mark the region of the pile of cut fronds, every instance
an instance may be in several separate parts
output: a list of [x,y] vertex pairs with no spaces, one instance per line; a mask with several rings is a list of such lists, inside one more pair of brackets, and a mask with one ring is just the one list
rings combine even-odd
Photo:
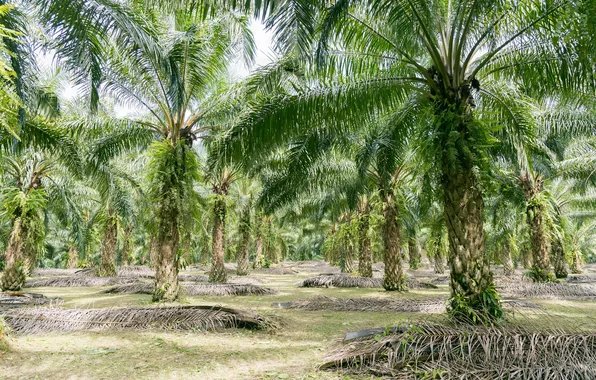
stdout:
[[32,271],[32,276],[40,277],[63,276],[69,276],[74,275],[77,271],[77,269],[71,269],[51,268],[37,268]]
[[209,278],[207,276],[201,275],[186,275],[182,274],[178,276],[179,281],[182,282],[207,282]]
[[289,268],[280,267],[276,268],[263,268],[252,270],[252,272],[257,273],[263,274],[280,275],[291,275],[299,273],[298,271],[292,268]]
[[596,275],[592,274],[587,274],[583,275],[570,275],[566,278],[567,282],[572,283],[596,283]]
[[105,290],[101,291],[101,293],[114,294],[153,294],[153,284],[142,282],[133,282],[135,283],[125,284],[113,286]]
[[[342,274],[337,274],[335,275],[325,275],[308,278],[297,285],[300,287],[329,287],[352,288],[383,288],[382,284],[383,280],[381,278],[359,277]],[[407,278],[406,281],[407,286],[411,289],[429,288],[433,289],[438,287],[432,284],[421,282],[415,279]]]
[[137,265],[139,266],[121,266],[117,267],[117,275],[121,277],[126,277],[147,278],[154,278],[155,274],[154,270],[147,266]]
[[277,294],[276,290],[269,288],[251,284],[212,284],[207,283],[203,284],[197,284],[187,285],[183,287],[182,291],[187,294],[193,296],[241,296],[264,295]]
[[117,277],[94,277],[75,275],[76,276],[64,277],[56,277],[33,279],[27,280],[25,286],[26,288],[49,287],[86,287],[109,286],[120,284],[125,284],[135,282],[135,278]]
[[[372,297],[350,298],[336,298],[324,296],[318,296],[314,298],[306,300],[301,300],[279,304],[284,307],[313,311],[323,310],[328,311],[345,311],[368,312],[411,312],[434,313],[443,313],[445,310],[447,299],[443,297],[407,298],[386,298]],[[522,308],[536,309],[541,307],[539,305],[523,300],[503,300],[504,305],[513,309]]]
[[48,298],[41,294],[34,293],[16,292],[0,292],[0,311],[12,308],[27,306],[47,304],[54,304],[59,303],[63,300],[56,298]]
[[351,342],[332,354],[321,367],[325,369],[339,368],[357,372],[367,372],[379,376],[386,376],[397,379],[424,378],[445,379],[596,379],[596,333],[576,331],[572,332],[554,328],[547,331],[536,331],[517,326],[495,327],[481,327],[465,325],[450,326],[433,324],[426,322],[411,324],[388,330],[384,333]]
[[268,282],[266,279],[258,278],[259,277],[245,276],[235,276],[227,278],[229,283],[246,284],[264,284]]
[[444,297],[422,298],[413,299],[411,298],[403,298],[399,299],[393,298],[377,298],[373,297],[353,298],[337,298],[322,296],[318,296],[308,300],[300,300],[292,302],[288,307],[304,310],[315,311],[319,310],[332,311],[382,312],[412,312],[441,313],[445,311],[445,306],[447,299]]
[[93,330],[139,330],[154,329],[177,330],[212,330],[220,328],[234,328],[263,329],[268,327],[268,322],[261,316],[248,311],[226,308],[218,306],[179,306],[173,307],[116,308],[102,309],[74,309],[40,308],[14,309],[3,314],[8,326],[17,333],[26,334],[50,332],[67,332]]
[[498,287],[502,294],[517,297],[526,298],[549,299],[592,299],[596,298],[596,285],[580,285],[561,283],[535,283],[527,281],[516,281],[518,282],[501,283]]
[[[199,284],[187,284],[181,287],[181,293],[191,296],[243,296],[276,294],[277,292],[270,288],[249,284],[221,284],[201,283]],[[139,282],[137,283],[120,285],[107,289],[102,293],[121,294],[152,294],[153,290],[153,285]]]

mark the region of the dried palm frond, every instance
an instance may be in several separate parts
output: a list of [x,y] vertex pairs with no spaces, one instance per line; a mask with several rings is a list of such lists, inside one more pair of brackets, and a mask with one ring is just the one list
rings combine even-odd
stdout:
[[77,269],[71,269],[51,268],[37,268],[32,271],[32,276],[42,277],[61,276],[69,276],[74,275],[77,271]]
[[27,334],[45,332],[66,332],[92,330],[117,330],[128,329],[137,330],[154,329],[177,330],[211,330],[221,328],[232,328],[263,329],[268,327],[268,322],[259,315],[246,311],[215,306],[179,306],[175,307],[114,308],[106,309],[73,309],[43,308],[14,309],[3,313],[6,323],[17,333]]
[[76,276],[64,277],[54,277],[39,279],[33,279],[26,281],[25,288],[48,287],[86,287],[107,286],[130,283],[137,281],[133,278],[117,277],[91,277],[74,275]]
[[516,281],[518,282],[500,283],[498,287],[501,293],[516,297],[527,298],[550,299],[592,299],[596,298],[596,285],[580,285],[561,283],[536,283],[525,281]]
[[184,286],[182,291],[191,296],[240,296],[263,295],[277,294],[276,290],[269,288],[251,284],[211,284],[208,283],[204,284],[196,284]]
[[125,284],[113,286],[105,290],[101,291],[101,293],[114,294],[152,294],[154,288],[153,284],[142,282],[133,282],[135,283]]
[[[444,313],[447,300],[445,297],[407,298],[384,298],[372,297],[350,298],[336,298],[324,296],[318,296],[311,299],[276,304],[280,307],[290,308],[313,311],[319,310],[332,311],[382,312],[411,312],[434,313]],[[532,309],[541,308],[541,306],[525,300],[503,300],[503,305],[512,308],[528,308]]]
[[483,327],[463,325],[453,326],[433,324],[426,322],[418,322],[392,329],[387,329],[387,333],[351,342],[333,353],[322,366],[323,369],[340,368],[361,372],[368,372],[380,376],[409,379],[425,374],[437,379],[502,379],[591,379],[596,377],[596,332],[572,332],[555,329],[547,331],[535,331],[517,326],[497,327]]
[[[380,278],[358,277],[342,274],[337,274],[335,275],[326,275],[308,278],[298,284],[299,287],[329,287],[352,288],[382,288],[382,284],[383,280]],[[438,286],[428,283],[421,282],[415,279],[407,278],[406,281],[408,287],[412,289],[429,288],[434,289]]]
[[[275,290],[268,288],[250,284],[220,284],[203,283],[199,284],[188,284],[181,287],[181,293],[192,296],[237,296],[266,295],[278,293]],[[137,282],[139,283],[128,284],[112,287],[102,292],[114,294],[118,293],[135,294],[152,294],[154,285],[145,283]]]
[[248,276],[235,276],[227,278],[229,283],[248,284],[264,284],[268,282],[266,279],[264,279],[256,277]]
[[6,309],[26,306],[48,304],[57,304],[62,302],[62,300],[58,298],[48,298],[41,294],[34,293],[16,292],[0,292],[0,310],[4,310]]
[[312,299],[295,301],[288,305],[291,308],[313,311],[319,310],[334,311],[382,312],[412,312],[441,313],[445,311],[445,304],[447,300],[445,297],[421,298],[416,299],[408,298],[402,298],[398,299],[392,298],[377,298],[373,297],[353,298],[337,298],[322,296],[318,296]]
[[97,277],[97,273],[98,269],[96,268],[82,268],[84,269],[80,269],[76,270],[75,275],[82,276],[84,276]]
[[583,275],[570,275],[566,278],[567,282],[572,283],[596,283],[596,275],[592,274],[587,274]]
[[151,268],[147,266],[138,266],[121,266],[117,267],[117,275],[121,277],[130,277],[149,278],[153,278],[156,272]]
[[179,275],[178,278],[180,282],[207,282],[209,278],[207,276],[201,275]]
[[257,273],[263,274],[280,275],[290,275],[299,273],[298,271],[292,268],[286,268],[281,267],[277,268],[262,268],[253,270],[252,272]]

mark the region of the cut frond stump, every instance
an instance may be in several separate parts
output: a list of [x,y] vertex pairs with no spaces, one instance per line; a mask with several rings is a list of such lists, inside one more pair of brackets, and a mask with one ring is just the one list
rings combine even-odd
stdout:
[[[181,293],[191,296],[239,296],[266,295],[277,294],[275,290],[268,288],[250,284],[220,284],[203,283],[199,284],[188,284],[181,286]],[[144,283],[135,283],[115,286],[104,291],[102,293],[119,294],[152,294],[153,290],[153,285]]]
[[550,283],[534,283],[526,281],[519,281],[517,282],[503,283],[498,286],[499,291],[506,295],[522,298],[551,299],[596,299],[596,285],[582,284]]
[[91,277],[75,275],[76,276],[64,277],[54,277],[39,279],[33,279],[26,281],[25,288],[49,287],[87,287],[110,286],[119,284],[123,284],[135,282],[135,278],[117,277]]
[[536,331],[514,326],[501,327],[447,326],[432,324],[425,322],[418,322],[413,325],[399,326],[374,335],[362,334],[364,338],[351,341],[333,353],[320,368],[325,369],[344,369],[352,372],[371,373],[378,377],[386,376],[399,379],[417,378],[421,373],[434,374],[435,379],[591,379],[596,378],[596,333],[572,332],[555,329],[548,331]]
[[[323,287],[356,288],[382,288],[383,279],[379,278],[362,277],[358,277],[342,274],[337,274],[335,275],[325,275],[308,278],[299,283],[297,287],[312,287],[319,288]],[[408,278],[406,281],[408,288],[413,289],[422,289],[420,288],[436,289],[438,286],[428,283],[421,282],[417,280]]]
[[96,330],[141,330],[152,329],[175,330],[212,330],[222,328],[264,329],[270,326],[268,322],[259,315],[246,311],[216,306],[182,306],[178,307],[113,308],[109,309],[73,309],[39,308],[16,309],[3,313],[6,323],[17,333],[26,334],[52,332],[66,332]]

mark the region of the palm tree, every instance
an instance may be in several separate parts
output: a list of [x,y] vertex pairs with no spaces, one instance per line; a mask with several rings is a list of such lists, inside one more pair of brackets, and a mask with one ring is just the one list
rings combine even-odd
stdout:
[[209,282],[224,283],[227,281],[227,275],[224,264],[225,247],[226,239],[225,230],[228,196],[230,188],[237,178],[237,172],[229,168],[224,168],[213,174],[211,182],[214,195],[213,206],[212,254],[212,267],[209,276]]
[[[573,47],[564,51],[554,42],[552,30],[564,23],[563,12],[574,12],[571,2],[559,1],[547,5],[531,1],[504,1],[499,3],[468,0],[443,2],[393,1],[370,0],[358,3],[346,0],[336,2],[326,11],[317,55],[327,77],[325,83],[291,93],[274,95],[260,102],[229,137],[229,148],[251,158],[275,145],[307,130],[333,130],[339,133],[365,125],[370,117],[398,110],[403,114],[402,102],[407,98],[412,105],[408,116],[415,114],[426,157],[441,186],[443,208],[449,237],[451,278],[451,314],[458,319],[484,321],[501,317],[502,311],[494,288],[484,244],[482,176],[487,173],[487,148],[492,142],[491,133],[512,140],[520,126],[508,117],[501,87],[512,80],[523,84],[526,90],[538,96],[561,90],[586,89],[591,79],[575,74],[591,65],[583,61],[574,65]],[[474,110],[477,104],[496,118],[502,129],[492,133],[495,124],[486,118],[482,120]]]

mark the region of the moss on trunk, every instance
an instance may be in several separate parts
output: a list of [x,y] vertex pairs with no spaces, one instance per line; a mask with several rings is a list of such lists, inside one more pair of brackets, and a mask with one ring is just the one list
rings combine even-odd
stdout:
[[224,263],[225,247],[225,228],[226,206],[224,196],[218,194],[218,198],[215,200],[213,208],[213,217],[212,244],[212,266],[209,275],[209,282],[216,283],[225,283],[227,280],[227,276]]
[[118,231],[117,218],[113,209],[108,208],[107,213],[107,219],[103,237],[101,253],[101,260],[98,275],[102,277],[110,277],[116,275],[116,269],[115,265],[117,242],[117,233]]
[[395,202],[393,194],[388,194],[385,200],[383,215],[384,217],[383,234],[384,250],[384,261],[385,267],[384,271],[383,286],[386,291],[405,291],[407,288],[403,274],[400,251],[401,245],[400,226],[397,206]]

